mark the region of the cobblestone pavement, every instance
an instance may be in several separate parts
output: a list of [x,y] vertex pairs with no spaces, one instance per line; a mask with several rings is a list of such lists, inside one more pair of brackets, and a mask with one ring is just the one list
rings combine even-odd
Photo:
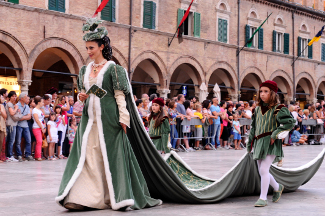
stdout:
[[[170,203],[165,203],[161,206],[149,209],[127,212],[118,212],[110,210],[105,210],[86,212],[69,212],[55,203],[54,199],[58,191],[60,182],[66,162],[66,160],[61,160],[57,161],[30,162],[14,163],[0,163],[0,216],[13,215],[119,215],[127,216],[132,215],[150,216],[171,215],[185,216],[196,215],[276,215],[280,216],[285,215],[325,215],[325,164],[322,165],[314,177],[305,185],[299,188],[296,192],[284,194],[278,204],[270,202],[268,206],[264,208],[254,208],[253,205],[258,198],[258,196],[228,198],[220,202],[214,204],[198,205],[190,205]],[[245,150],[240,151],[230,150],[218,150],[216,151],[201,151],[190,153],[180,153],[181,157],[195,170],[199,173],[210,178],[218,179],[228,171],[238,160],[243,155]],[[301,166],[313,159],[325,146],[300,146],[296,147],[284,147],[285,158],[283,167],[291,168]],[[269,195],[269,202],[271,198]]]

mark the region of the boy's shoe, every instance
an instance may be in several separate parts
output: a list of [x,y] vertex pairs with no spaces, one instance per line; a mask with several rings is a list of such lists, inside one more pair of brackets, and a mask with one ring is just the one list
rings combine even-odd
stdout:
[[195,152],[197,150],[194,150],[191,146],[190,148],[186,150],[189,152]]
[[280,184],[279,183],[279,187],[278,191],[274,191],[273,194],[272,201],[276,203],[277,202],[278,202],[281,196],[284,189],[284,186]]
[[257,199],[259,200],[253,205],[256,207],[263,207],[267,206],[268,203],[267,200],[264,200],[260,198],[261,199]]
[[7,158],[7,162],[18,162],[17,158],[16,160],[12,155],[10,158]]
[[34,161],[35,160],[31,155],[25,158],[27,159],[25,160],[30,161]]
[[18,160],[19,162],[23,162],[22,156],[18,156]]

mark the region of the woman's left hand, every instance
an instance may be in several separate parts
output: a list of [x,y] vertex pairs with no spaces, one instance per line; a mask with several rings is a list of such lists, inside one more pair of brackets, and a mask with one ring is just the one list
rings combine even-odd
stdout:
[[125,123],[120,123],[120,124],[123,129],[125,133],[126,135],[127,133],[127,125],[123,124]]
[[271,138],[271,145],[273,145],[275,141],[275,140]]

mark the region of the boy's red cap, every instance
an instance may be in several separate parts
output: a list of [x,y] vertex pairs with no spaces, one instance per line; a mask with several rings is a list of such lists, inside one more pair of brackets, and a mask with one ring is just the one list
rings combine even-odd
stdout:
[[153,100],[152,103],[155,103],[161,105],[159,106],[164,106],[165,104],[163,99],[161,98],[157,98]]
[[264,86],[265,87],[267,87],[274,91],[276,94],[278,91],[277,83],[273,81],[269,80],[268,80],[264,82],[260,85],[260,88]]

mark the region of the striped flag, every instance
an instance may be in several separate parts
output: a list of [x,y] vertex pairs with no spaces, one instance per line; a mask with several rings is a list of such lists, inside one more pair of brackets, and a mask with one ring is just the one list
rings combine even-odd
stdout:
[[191,7],[194,0],[192,0],[189,6],[182,19],[178,27],[178,32],[177,36],[180,44],[183,40],[182,36],[184,31],[184,22],[187,18],[189,14],[190,10]]
[[92,18],[95,18],[98,14],[100,12],[103,10],[109,1],[110,0],[103,0],[102,2],[97,9],[94,14]]
[[316,35],[308,44],[308,46],[310,46],[314,43],[312,42],[317,42],[321,37],[324,30],[324,26],[325,27],[324,25],[322,28]]

